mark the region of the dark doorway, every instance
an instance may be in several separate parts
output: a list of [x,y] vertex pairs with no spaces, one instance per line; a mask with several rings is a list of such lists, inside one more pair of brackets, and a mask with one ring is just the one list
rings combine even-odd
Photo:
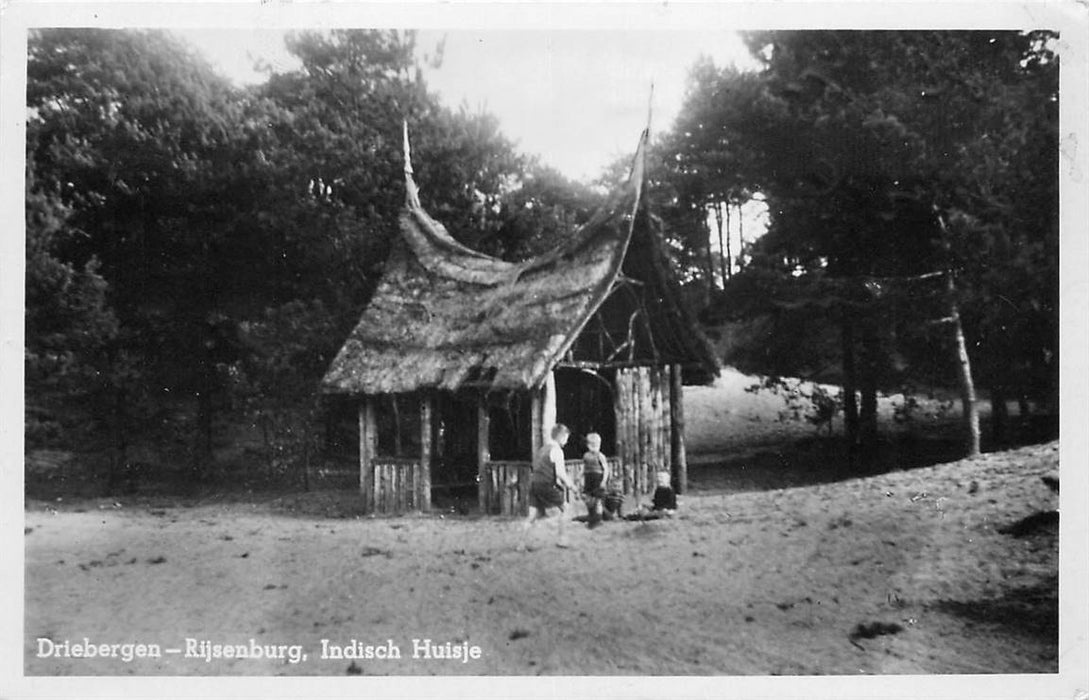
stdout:
[[385,394],[373,398],[375,410],[377,440],[376,444],[377,454],[384,457],[405,458],[415,458],[420,455],[421,447],[420,441],[421,435],[420,408],[418,394]]
[[475,395],[440,392],[435,395],[433,419],[433,442],[431,475],[433,507],[440,510],[454,509],[460,512],[466,512],[475,506],[477,498],[477,445],[478,441],[477,410],[477,399]]
[[557,421],[566,425],[571,431],[571,437],[564,453],[569,460],[581,457],[586,447],[585,436],[594,431],[602,436],[602,451],[608,456],[616,456],[616,433],[612,377],[588,369],[558,368],[555,373],[557,397]]
[[489,449],[491,459],[503,461],[528,461],[532,459],[532,440],[531,401],[528,391],[513,392],[502,391],[488,393],[489,429],[490,434]]
[[432,464],[432,487],[441,486],[475,485],[477,470],[477,405],[475,396],[445,393],[436,394],[434,408],[434,434]]

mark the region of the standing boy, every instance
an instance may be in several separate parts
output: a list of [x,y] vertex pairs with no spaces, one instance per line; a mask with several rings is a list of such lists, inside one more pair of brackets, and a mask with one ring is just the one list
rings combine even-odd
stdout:
[[594,528],[602,521],[602,500],[605,496],[605,488],[609,478],[609,466],[605,457],[601,452],[601,436],[597,433],[591,432],[586,437],[587,451],[583,457],[584,498],[588,511],[588,527]]
[[551,431],[551,438],[538,451],[534,459],[529,498],[530,504],[529,514],[524,522],[517,550],[524,551],[526,538],[531,527],[538,518],[546,517],[548,508],[559,508],[557,546],[565,548],[569,546],[565,532],[565,518],[563,514],[566,498],[566,489],[576,490],[566,473],[563,446],[568,442],[570,431],[564,424],[556,424]]

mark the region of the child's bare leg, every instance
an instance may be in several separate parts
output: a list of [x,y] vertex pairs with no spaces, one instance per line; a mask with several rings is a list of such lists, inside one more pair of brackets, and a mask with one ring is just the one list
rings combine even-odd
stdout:
[[526,547],[525,544],[528,533],[538,516],[538,512],[537,508],[531,506],[527,517],[523,522],[519,541],[517,547],[516,546],[517,551],[524,551]]
[[558,525],[558,534],[557,545],[560,547],[568,547],[569,545],[566,535],[566,514],[562,509],[557,517]]
[[586,503],[588,512],[588,526],[591,530],[598,525],[602,519],[602,503],[601,499],[593,496],[589,496]]

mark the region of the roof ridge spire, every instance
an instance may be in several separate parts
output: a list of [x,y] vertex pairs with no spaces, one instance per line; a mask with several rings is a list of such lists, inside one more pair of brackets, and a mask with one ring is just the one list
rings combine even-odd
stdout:
[[629,171],[628,182],[636,182],[637,192],[641,188],[642,180],[645,173],[646,148],[649,142],[652,118],[654,85],[652,80],[650,86],[646,125],[640,136],[639,143],[633,158]]

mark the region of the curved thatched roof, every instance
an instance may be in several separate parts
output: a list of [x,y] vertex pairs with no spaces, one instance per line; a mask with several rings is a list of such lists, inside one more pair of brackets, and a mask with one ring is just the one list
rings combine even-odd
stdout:
[[[630,242],[641,193],[644,134],[630,179],[566,246],[522,263],[510,263],[476,252],[460,244],[420,206],[409,165],[406,169],[406,205],[400,216],[401,238],[395,242],[380,284],[361,319],[334,360],[323,381],[323,390],[332,393],[400,393],[426,388],[456,389],[467,384],[497,388],[525,388],[539,385],[575,342],[584,326],[614,289]],[[705,350],[691,360],[715,363]]]

